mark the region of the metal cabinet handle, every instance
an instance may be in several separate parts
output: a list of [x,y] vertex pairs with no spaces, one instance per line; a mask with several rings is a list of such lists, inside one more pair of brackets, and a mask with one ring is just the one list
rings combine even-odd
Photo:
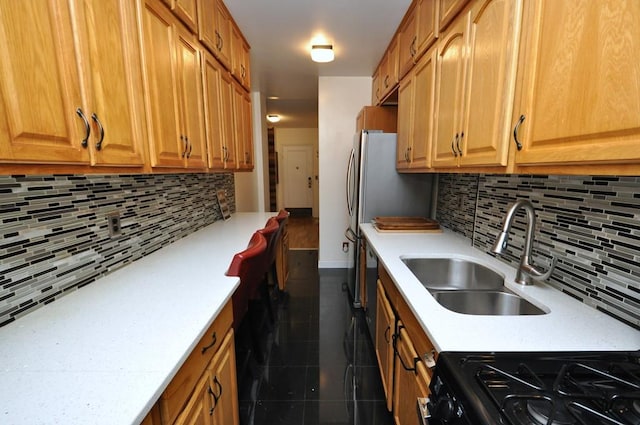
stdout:
[[390,325],[389,327],[388,325],[384,333],[385,342],[389,343],[390,341],[389,337],[389,333],[391,329]]
[[204,354],[208,349],[212,347],[216,344],[217,340],[216,332],[214,330],[214,333],[212,335],[212,342],[208,345],[202,348],[201,353]]
[[458,134],[456,132],[456,135],[452,138],[451,145],[451,149],[454,155],[454,157],[456,157],[458,156],[457,152],[455,148],[455,143],[456,143],[458,138]]
[[417,36],[414,36],[410,45],[410,53],[412,57],[416,55],[417,53],[417,49],[416,51],[415,45],[417,40]]
[[405,158],[407,163],[410,163],[411,161],[411,147],[409,147],[406,149]]
[[389,85],[388,80],[389,80],[389,76],[387,76],[389,75],[385,76],[384,82],[385,88],[388,88]]
[[464,156],[463,155],[462,150],[461,150],[459,142],[461,141],[464,136],[464,135],[463,131],[458,139],[456,136],[456,147],[458,151],[460,157]]
[[514,141],[516,145],[518,151],[522,150],[522,146],[523,147],[521,143],[518,139],[518,129],[525,119],[525,115],[521,115],[513,130]]
[[417,363],[422,360],[418,357],[413,357],[413,367],[410,367],[405,364],[403,359],[397,348],[397,340],[401,337],[399,332],[402,327],[398,330],[398,333],[393,335],[392,339],[392,343],[395,355],[398,357],[403,368],[407,371],[413,371],[416,376],[418,372],[417,369]]
[[98,142],[96,142],[96,148],[99,152],[100,151],[102,147],[102,143],[104,139],[104,135],[105,135],[104,129],[96,113],[93,113],[91,117],[97,125],[100,133],[100,136]]
[[212,416],[218,402],[221,397],[223,392],[223,388],[218,379],[217,376],[214,376],[214,383],[219,391],[216,395],[210,385],[208,391],[209,395],[212,396],[213,400],[213,405],[208,413]]
[[81,146],[85,148],[88,146],[88,140],[90,136],[91,128],[89,123],[81,108],[79,106],[76,110],[77,115],[84,121],[85,127],[85,138],[81,141]]
[[191,155],[193,146],[193,143],[190,142],[187,137],[187,142],[189,146],[189,149],[187,155],[186,154],[187,159],[189,159]]
[[185,159],[188,148],[189,143],[187,137],[183,135],[181,135],[180,138],[184,143],[184,149],[181,156],[183,159],[184,157]]

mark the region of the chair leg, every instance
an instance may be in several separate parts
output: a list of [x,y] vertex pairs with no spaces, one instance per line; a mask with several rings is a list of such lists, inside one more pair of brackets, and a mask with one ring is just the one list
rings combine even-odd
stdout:
[[265,275],[265,280],[260,286],[261,293],[271,324],[275,323],[275,318],[269,292],[268,280]]

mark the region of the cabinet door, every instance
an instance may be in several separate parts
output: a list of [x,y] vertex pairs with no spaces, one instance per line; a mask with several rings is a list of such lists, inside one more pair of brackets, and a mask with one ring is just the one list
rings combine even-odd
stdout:
[[174,0],[173,11],[192,32],[197,32],[197,25],[198,21],[197,12],[198,14],[197,1],[195,0]]
[[216,47],[213,53],[218,59],[227,69],[231,70],[232,61],[231,58],[231,32],[232,24],[230,15],[225,6],[222,0],[215,0],[215,17]]
[[193,36],[186,31],[179,30],[177,48],[179,68],[177,73],[180,80],[181,117],[183,122],[181,136],[183,144],[183,150],[180,156],[186,159],[186,163],[189,168],[202,168],[206,167],[205,152],[205,138],[204,123],[203,94],[199,47]]
[[198,37],[204,46],[212,52],[216,49],[217,38],[216,33],[216,0],[197,0],[198,2],[197,6],[198,10]]
[[213,425],[239,425],[239,419],[236,369],[233,329],[231,329],[227,334],[217,353],[211,363],[208,369],[209,379],[212,391],[210,395],[213,397],[213,404],[210,413],[212,415]]
[[439,11],[439,26],[440,30],[445,29],[453,20],[456,16],[464,7],[470,0],[440,0]]
[[382,98],[384,98],[395,88],[398,83],[398,44],[397,39],[395,39],[390,44],[385,54],[385,57],[383,61],[384,77],[382,80]]
[[415,62],[417,51],[417,23],[415,2],[412,5],[399,29],[399,47],[398,78],[401,79],[406,75],[413,66]]
[[408,75],[400,81],[398,92],[398,121],[397,138],[396,161],[396,169],[401,170],[410,168],[411,154],[412,122],[414,110],[413,106],[414,102],[414,93],[413,86],[414,82],[412,75]]
[[224,130],[225,134],[224,138],[225,144],[223,148],[224,166],[225,169],[233,169],[237,168],[236,144],[236,131],[234,119],[234,88],[233,79],[229,72],[224,72],[221,76],[221,97],[224,126]]
[[417,365],[420,360],[406,330],[404,328],[401,321],[398,322],[398,332],[395,338],[395,361],[393,409],[395,422],[396,425],[416,424],[416,407],[417,397],[420,395],[417,378],[418,374],[417,369]]
[[[86,29],[81,40],[85,46],[83,54],[89,67],[84,70],[83,75],[89,97],[87,104],[89,114],[96,117],[93,121],[92,135],[89,142],[92,153],[92,164],[103,165],[143,165],[144,116],[141,67],[135,3],[129,0],[74,0],[79,16],[79,25]],[[102,26],[104,22],[109,22],[109,28],[106,32]],[[98,121],[102,127],[103,132],[101,137]]]
[[437,10],[436,6],[438,0],[417,0],[416,8],[417,8],[417,54],[419,56],[429,48],[435,41],[437,37]]
[[386,399],[387,410],[391,411],[393,400],[393,352],[392,337],[395,331],[395,315],[387,298],[381,282],[377,281],[376,317],[375,346],[376,355]]
[[207,144],[208,152],[208,166],[212,169],[224,169],[224,157],[225,135],[224,126],[229,125],[224,122],[221,102],[222,90],[222,73],[226,72],[213,56],[207,52],[203,56],[203,74],[204,100]]
[[193,394],[184,409],[175,421],[174,425],[213,425],[212,404],[212,396],[211,394],[213,390],[211,386],[208,374],[205,374],[197,384]]
[[371,104],[375,106],[380,104],[381,99],[381,95],[380,90],[381,70],[379,66],[372,77],[372,99]]
[[235,83],[233,86],[234,92],[233,96],[234,118],[234,137],[236,150],[237,166],[238,169],[249,169],[253,168],[252,149],[251,118],[251,101],[249,96],[239,84]]
[[458,166],[458,156],[461,134],[460,125],[462,114],[462,108],[465,72],[465,51],[466,37],[469,22],[468,15],[462,19],[458,19],[444,35],[440,41],[437,57],[436,88],[436,115],[433,146],[434,146],[432,165],[436,167],[441,166]]
[[471,13],[471,24],[468,40],[468,58],[465,92],[464,124],[460,142],[462,153],[460,159],[460,165],[485,165],[506,166],[511,132],[511,115],[514,97],[517,58],[522,8],[522,2],[517,0],[483,0],[475,4]]
[[[75,113],[82,104],[71,13],[69,4],[62,0],[37,1],[33,0],[0,1],[0,71],[0,162],[65,163],[89,163],[89,151],[81,145],[86,133],[84,121]],[[90,112],[83,110],[86,119],[90,120]]]
[[596,163],[601,162],[640,162],[640,68],[637,63],[640,56],[640,4],[637,0],[607,0],[588,2],[575,0],[565,1],[526,1],[526,21],[522,28],[528,28],[526,49],[519,64],[522,75],[522,85],[518,92],[522,96],[514,111],[514,122],[522,113],[525,119],[517,132],[523,149],[516,153],[516,164]]
[[161,4],[154,0],[146,0],[143,16],[144,42],[144,54],[147,94],[148,127],[151,163],[155,167],[183,167],[184,161],[181,156],[184,151],[184,145],[180,143],[180,131],[178,89],[176,46],[176,34],[173,22],[174,17]]
[[434,94],[435,88],[436,66],[436,50],[433,49],[423,56],[416,65],[413,71],[414,87],[413,106],[414,110],[412,118],[412,133],[411,168],[428,168],[431,163],[431,150],[433,129]]

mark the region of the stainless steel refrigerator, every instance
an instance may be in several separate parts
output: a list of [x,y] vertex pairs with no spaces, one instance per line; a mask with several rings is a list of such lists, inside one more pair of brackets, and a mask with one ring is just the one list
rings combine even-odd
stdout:
[[[346,184],[347,207],[350,218],[350,225],[344,234],[350,242],[349,250],[351,255],[349,262],[348,287],[355,307],[361,307],[360,285],[360,258],[359,254],[361,241],[359,224],[369,222],[376,216],[416,216],[433,218],[436,180],[433,174],[417,174],[397,173],[396,168],[396,156],[397,134],[372,130],[365,130],[355,135],[350,158],[348,163]],[[369,269],[375,268],[375,259],[367,255]],[[376,310],[374,305],[368,310]],[[373,289],[375,295],[375,283]]]

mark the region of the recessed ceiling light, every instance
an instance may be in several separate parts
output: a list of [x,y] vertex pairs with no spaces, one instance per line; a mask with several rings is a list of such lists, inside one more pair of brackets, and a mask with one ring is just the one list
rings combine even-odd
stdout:
[[266,117],[267,120],[272,123],[276,123],[280,121],[281,119],[281,117],[279,115],[275,114],[268,114]]
[[314,44],[311,48],[311,57],[313,61],[320,63],[325,63],[330,62],[334,60],[334,55],[333,46],[330,44]]

